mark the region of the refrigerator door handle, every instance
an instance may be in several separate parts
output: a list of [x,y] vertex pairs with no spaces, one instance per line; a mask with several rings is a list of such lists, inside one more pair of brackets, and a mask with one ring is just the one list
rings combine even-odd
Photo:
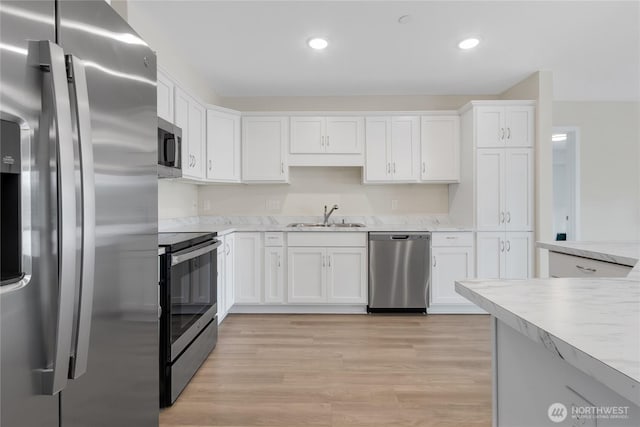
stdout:
[[[51,97],[55,125],[58,165],[58,250],[59,254],[58,299],[55,340],[52,357],[52,366],[43,369],[42,393],[52,396],[66,387],[69,370],[69,359],[71,350],[73,314],[76,280],[76,210],[74,154],[69,96],[64,53],[61,47],[49,41],[29,41],[28,64],[39,68],[44,72],[43,85],[43,98]],[[49,82],[51,91],[45,91],[44,87]]]
[[75,340],[76,346],[70,365],[69,378],[75,379],[86,373],[89,347],[94,287],[95,257],[95,187],[90,108],[85,69],[82,60],[67,54],[67,61],[70,73],[70,84],[74,87],[71,92],[75,95],[72,99],[77,127],[80,161],[82,205],[82,246],[81,251],[82,257],[78,314]]

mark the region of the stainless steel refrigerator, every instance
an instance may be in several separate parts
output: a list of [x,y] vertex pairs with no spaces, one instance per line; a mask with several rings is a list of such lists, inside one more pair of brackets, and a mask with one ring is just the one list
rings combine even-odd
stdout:
[[0,1],[0,144],[2,172],[2,265],[0,293],[0,423],[1,427],[43,427],[156,426],[158,422],[158,333],[156,57],[150,48],[105,1]]

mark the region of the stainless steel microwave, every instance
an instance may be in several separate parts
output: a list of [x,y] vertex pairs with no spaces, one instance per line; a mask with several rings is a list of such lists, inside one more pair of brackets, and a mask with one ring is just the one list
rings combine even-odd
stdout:
[[178,178],[182,177],[182,132],[180,128],[161,118],[158,118],[158,178]]

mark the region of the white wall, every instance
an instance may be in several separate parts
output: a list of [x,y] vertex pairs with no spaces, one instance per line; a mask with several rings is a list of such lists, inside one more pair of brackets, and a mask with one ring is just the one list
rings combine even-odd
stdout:
[[554,102],[553,126],[575,126],[579,128],[580,140],[580,201],[581,223],[580,232],[581,240],[640,240],[640,133],[639,128],[640,104],[632,102],[564,102]]
[[[215,185],[201,186],[199,190],[200,214],[205,215],[279,215],[292,216],[321,215],[324,205],[339,204],[339,215],[393,215],[446,213],[448,204],[447,185],[404,184],[400,185],[362,185],[362,168],[354,167],[292,167],[290,171],[290,184],[266,185]],[[279,208],[267,209],[267,200],[272,200],[279,204]],[[397,200],[397,209],[392,209],[392,200]]]
[[159,219],[179,218],[183,217],[198,216],[198,185],[190,184],[172,180],[160,179],[158,187]]

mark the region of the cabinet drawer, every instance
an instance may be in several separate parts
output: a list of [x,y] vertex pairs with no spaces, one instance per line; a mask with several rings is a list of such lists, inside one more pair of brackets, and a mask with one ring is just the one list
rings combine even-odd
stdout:
[[366,247],[367,239],[367,233],[363,232],[353,233],[355,232],[321,232],[288,232],[288,247]]
[[473,247],[473,232],[432,232],[432,246],[435,247],[449,246],[466,247]]
[[626,277],[633,267],[623,265],[605,262],[556,252],[550,252],[549,261],[549,272],[551,277]]
[[266,247],[278,247],[283,246],[284,240],[284,233],[282,232],[265,232],[264,245]]

